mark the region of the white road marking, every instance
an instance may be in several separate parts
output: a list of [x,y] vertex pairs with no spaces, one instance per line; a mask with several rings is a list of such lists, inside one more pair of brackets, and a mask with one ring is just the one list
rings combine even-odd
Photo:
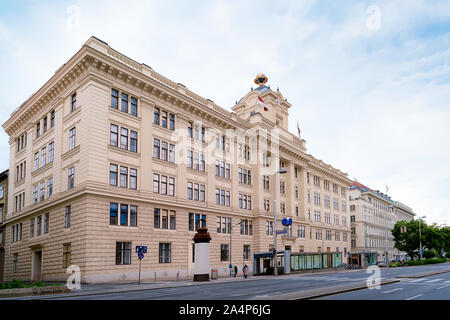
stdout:
[[442,286],[436,289],[440,289],[450,286],[450,284],[448,284],[443,286]]
[[403,290],[403,288],[398,288],[394,289],[382,292],[383,293],[391,293],[396,291]]
[[446,281],[443,283],[450,283],[450,280]]
[[424,278],[421,278],[417,279],[410,280],[407,282],[418,282],[424,280]]
[[432,280],[426,281],[427,283],[431,283],[439,281],[442,281],[444,279],[434,279]]
[[406,299],[404,300],[411,300],[418,297],[422,296],[424,294],[420,294]]

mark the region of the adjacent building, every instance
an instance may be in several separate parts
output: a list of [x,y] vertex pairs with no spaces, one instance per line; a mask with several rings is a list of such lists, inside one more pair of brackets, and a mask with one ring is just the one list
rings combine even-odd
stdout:
[[[136,280],[138,276],[138,259],[135,246],[148,246],[148,252],[142,262],[142,279],[169,279],[191,277],[194,266],[194,237],[197,227],[207,227],[212,238],[210,245],[210,268],[218,269],[219,275],[229,275],[229,263],[240,267],[246,263],[252,271],[254,254],[272,251],[274,234],[273,217],[274,193],[276,193],[277,229],[285,232],[278,236],[278,249],[306,255],[322,252],[333,254],[333,259],[346,260],[350,242],[350,228],[348,202],[351,181],[346,174],[306,153],[306,141],[288,132],[289,103],[280,92],[271,90],[264,75],[258,75],[255,81],[257,88],[250,91],[229,112],[189,90],[184,85],[171,81],[144,64],[138,63],[113,49],[103,41],[93,37],[35,93],[16,110],[3,126],[10,138],[10,168],[15,170],[15,177],[9,180],[5,241],[5,279],[19,278],[26,280],[62,281],[68,278],[67,269],[71,264],[80,267],[82,281],[86,283]],[[285,167],[288,173],[278,175],[274,186],[274,172]],[[286,228],[282,226],[282,218],[292,218],[292,225]],[[301,270],[300,258],[292,262]],[[317,267],[332,266],[326,260]]]
[[385,261],[385,255],[387,251],[388,262],[394,259],[402,259],[406,253],[398,251],[394,246],[395,245],[391,231],[396,222],[402,220],[410,221],[414,218],[414,214],[411,208],[404,205],[397,201],[393,201],[389,196],[377,190],[373,190],[356,181],[351,184],[349,203],[351,227],[351,262],[357,265],[364,266],[375,264],[380,261]]
[[8,186],[8,180],[9,170],[5,170],[4,172],[0,173],[0,284],[3,280],[4,276],[5,252],[4,244],[5,240],[5,227],[4,223],[7,210]]

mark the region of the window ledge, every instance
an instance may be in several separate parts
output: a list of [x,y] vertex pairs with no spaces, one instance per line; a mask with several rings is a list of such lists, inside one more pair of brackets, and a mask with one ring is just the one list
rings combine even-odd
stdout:
[[176,163],[165,160],[160,159],[153,157],[152,156],[152,160],[163,165],[165,165],[175,168],[178,166]]
[[67,160],[67,159],[80,151],[80,145],[77,146],[71,150],[68,151],[61,156],[62,160]]
[[70,120],[76,116],[81,113],[81,105],[79,106],[77,106],[75,110],[70,112],[70,113],[63,118],[63,123],[65,123]]
[[[41,167],[38,169],[32,172],[32,176],[33,178],[40,174],[48,169],[53,167],[53,161],[48,163],[45,166]],[[25,180],[24,178],[23,180]],[[17,185],[19,185],[18,183]]]
[[33,142],[34,145],[41,141],[42,140],[43,140],[47,137],[52,133],[55,131],[55,127],[53,127],[49,129],[44,133],[42,133],[39,137],[34,139]]
[[109,106],[109,109],[114,113],[119,115],[126,116],[126,117],[135,121],[141,121],[142,119],[141,117],[132,115],[131,113],[122,111],[121,112],[120,108],[114,108],[111,106]]
[[121,153],[125,155],[128,155],[133,157],[137,159],[140,157],[140,153],[127,150],[123,149],[122,148],[109,145],[108,144],[108,149],[111,151],[115,151]]

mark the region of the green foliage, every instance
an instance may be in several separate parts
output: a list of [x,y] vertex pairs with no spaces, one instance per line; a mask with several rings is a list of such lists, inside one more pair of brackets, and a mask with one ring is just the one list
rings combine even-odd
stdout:
[[401,263],[399,262],[394,262],[390,264],[389,267],[400,267],[401,265]]
[[3,289],[9,289],[22,288],[41,287],[47,286],[52,285],[50,286],[57,285],[62,285],[60,284],[49,284],[38,281],[34,283],[25,283],[19,279],[15,279],[14,277],[11,282],[7,283],[4,283],[0,284],[0,290]]
[[408,261],[406,261],[405,264],[407,266],[412,266],[421,265],[432,264],[443,263],[447,262],[447,259],[445,258],[433,258],[431,259],[418,260],[412,261],[414,260]]
[[429,259],[434,258],[439,256],[438,252],[434,249],[430,249],[432,250],[424,250],[423,255],[424,258]]

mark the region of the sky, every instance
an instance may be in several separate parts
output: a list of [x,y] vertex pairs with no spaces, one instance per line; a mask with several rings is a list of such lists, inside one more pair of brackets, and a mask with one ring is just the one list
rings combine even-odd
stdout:
[[[118,51],[139,62],[145,63],[161,74],[228,110],[254,86],[253,79],[259,73],[265,74],[272,89],[278,88],[292,105],[289,117],[289,130],[296,134],[298,120],[308,153],[341,170],[370,188],[384,192],[389,187],[388,195],[412,208],[420,216],[426,216],[426,221],[450,224],[450,112],[450,4],[447,0],[327,1],[202,1],[198,0],[156,1],[30,1],[0,0],[0,123],[4,123],[13,111],[44,84],[60,66],[72,57],[91,36],[96,36]],[[0,169],[8,167],[8,135],[0,128]]]

